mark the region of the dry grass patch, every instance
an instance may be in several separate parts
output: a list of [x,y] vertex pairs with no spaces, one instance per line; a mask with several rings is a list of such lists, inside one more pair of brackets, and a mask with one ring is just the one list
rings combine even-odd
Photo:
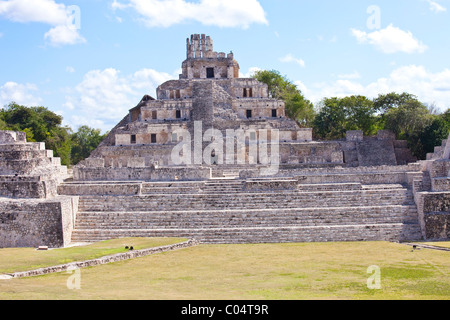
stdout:
[[39,268],[63,264],[78,261],[94,259],[104,256],[128,251],[125,247],[133,246],[134,250],[163,246],[185,241],[188,239],[172,238],[122,238],[98,242],[87,245],[49,250],[45,251],[40,251],[33,248],[6,248],[0,249],[0,273],[8,273],[31,270]]
[[[0,298],[7,299],[131,299],[219,300],[248,299],[264,300],[271,299],[301,300],[309,299],[450,299],[450,281],[448,274],[450,267],[450,253],[445,251],[423,249],[413,251],[410,246],[385,242],[350,242],[345,243],[256,244],[232,245],[203,245],[85,269],[81,269],[81,290],[69,290],[66,285],[69,274],[63,273],[24,279],[16,279],[0,282]],[[367,273],[368,267],[374,265],[380,268],[381,289],[371,289],[367,288],[367,279],[372,275]]]

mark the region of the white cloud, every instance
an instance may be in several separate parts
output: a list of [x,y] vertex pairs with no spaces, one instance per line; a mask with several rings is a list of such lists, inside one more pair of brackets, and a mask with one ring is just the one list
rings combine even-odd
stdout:
[[80,18],[71,10],[79,8],[75,6],[66,6],[53,0],[11,0],[7,1],[0,1],[0,15],[11,21],[21,23],[44,23],[53,27],[45,34],[44,38],[49,40],[51,45],[60,45],[75,44],[85,42],[85,40],[79,33],[79,21],[74,21]]
[[0,1],[0,15],[4,16],[9,20],[22,23],[31,22],[39,22],[54,25],[64,24],[67,20],[67,15],[65,5],[56,3],[52,0],[10,0],[8,1]]
[[73,67],[69,66],[66,67],[66,72],[70,73],[74,73],[75,71],[75,69]]
[[366,85],[360,83],[354,79],[339,79],[333,82],[314,83],[307,88],[302,90],[307,98],[314,102],[318,102],[325,97],[342,97],[352,95],[363,95],[370,98],[375,98],[380,94],[386,94],[392,92],[396,92],[400,93],[405,92],[418,96],[419,100],[425,103],[430,104],[434,103],[440,110],[445,110],[450,107],[450,69],[445,69],[439,72],[432,72],[428,70],[423,66],[410,65],[400,67],[392,71],[388,77],[380,78]]
[[51,29],[44,35],[44,39],[49,40],[50,44],[54,46],[65,45],[69,45],[81,43],[85,43],[87,41],[79,34],[77,29],[73,27],[65,25],[60,25]]
[[430,5],[430,10],[436,13],[444,12],[448,10],[436,1],[428,0],[427,1]]
[[262,71],[262,69],[258,67],[250,67],[252,68],[248,68],[250,69],[245,73],[240,72],[239,75],[240,78],[251,78],[255,72],[260,71]]
[[[63,106],[67,112],[72,114],[66,120],[69,126],[75,128],[81,125],[87,125],[104,130],[104,131],[112,129],[128,112],[132,108],[136,105],[145,94],[154,96],[156,91],[157,86],[168,80],[173,79],[174,75],[163,73],[150,69],[145,69],[139,70],[130,75],[121,75],[120,71],[112,68],[101,70],[92,70],[85,74],[82,81],[75,87],[75,91],[67,95],[65,104]],[[76,114],[72,112],[76,109]]]
[[343,79],[357,79],[361,78],[361,77],[358,71],[354,71],[353,73],[347,74],[342,74],[338,75],[338,78]]
[[356,38],[358,42],[363,44],[368,43],[374,46],[383,53],[390,54],[398,52],[410,53],[422,53],[428,48],[422,42],[416,39],[410,31],[404,31],[390,24],[388,27],[369,33],[355,29],[351,29],[352,35]]
[[21,84],[14,82],[6,82],[4,85],[0,86],[0,107],[9,104],[11,102],[15,102],[22,105],[31,106],[35,106],[39,105],[43,100],[35,94],[38,90],[37,86],[33,84]]
[[305,67],[305,64],[304,60],[297,58],[296,58],[291,54],[287,54],[287,55],[279,59],[282,62],[288,63],[293,62],[297,64],[302,67]]
[[293,83],[297,86],[297,87],[302,93],[305,97],[310,95],[311,93],[310,91],[305,84],[301,81],[298,80]]
[[196,3],[184,0],[130,0],[126,3],[122,3],[115,0],[112,4],[112,9],[121,9],[132,8],[140,14],[145,24],[150,27],[167,27],[189,21],[195,21],[209,26],[230,27],[238,27],[247,28],[254,23],[268,24],[264,10],[258,0],[201,0]]

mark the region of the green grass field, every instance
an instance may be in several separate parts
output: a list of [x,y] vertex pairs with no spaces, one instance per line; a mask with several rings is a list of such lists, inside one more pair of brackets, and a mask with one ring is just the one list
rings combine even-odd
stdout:
[[[226,245],[200,245],[193,247],[105,265],[80,269],[80,289],[69,289],[67,283],[72,274],[65,272],[29,278],[0,280],[0,299],[87,299],[216,300],[221,299],[262,300],[345,299],[411,299],[450,300],[450,252],[427,249],[412,250],[411,246],[386,242],[342,242],[336,243],[260,244]],[[123,250],[122,245],[132,243],[132,239],[120,239],[88,246],[37,252],[33,249],[0,249],[0,273],[32,266],[47,264],[56,258],[38,260],[46,254],[58,252],[58,264],[67,259],[86,258],[95,255]],[[163,245],[171,243],[177,239],[133,239],[143,247]],[[368,273],[369,266],[376,266],[379,271],[380,289],[368,289],[368,279],[376,274]],[[448,247],[448,242],[440,245]],[[97,252],[93,253],[93,248],[97,247]]]

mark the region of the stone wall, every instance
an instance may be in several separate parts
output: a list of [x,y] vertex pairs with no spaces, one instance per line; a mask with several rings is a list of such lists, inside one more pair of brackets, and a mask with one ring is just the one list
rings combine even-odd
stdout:
[[45,150],[45,143],[28,143],[24,132],[0,131],[0,247],[32,247],[43,245],[54,247],[64,246],[70,243],[78,206],[78,197],[59,197],[57,191],[58,186],[68,175],[67,168],[61,165],[59,158],[54,158],[52,150]]
[[415,196],[418,203],[419,218],[422,226],[423,237],[428,240],[446,240],[450,239],[450,193],[444,192],[422,192]]
[[70,243],[78,206],[78,197],[57,197],[51,200],[0,199],[0,247],[35,247],[39,246],[58,247],[62,247]]
[[448,153],[450,149],[450,135],[449,139],[443,140],[441,146],[436,146],[434,154],[427,154],[427,160],[420,162],[422,168],[423,174],[422,178],[414,181],[414,195],[418,210],[419,218],[422,229],[423,237],[428,240],[450,240],[450,161]]
[[203,180],[211,178],[211,168],[193,167],[160,167],[156,168],[152,167],[125,167],[119,168],[97,167],[86,167],[78,166],[74,168],[74,180],[77,181],[172,181],[183,180],[187,181],[194,180]]
[[4,131],[0,131],[0,196],[16,198],[50,198],[56,196],[56,190],[57,186],[63,179],[67,177],[67,168],[61,165],[60,158],[53,157],[53,151],[45,149],[45,143],[27,143],[25,132]]

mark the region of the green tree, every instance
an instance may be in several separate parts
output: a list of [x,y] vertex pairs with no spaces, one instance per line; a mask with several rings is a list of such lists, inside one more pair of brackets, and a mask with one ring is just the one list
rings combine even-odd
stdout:
[[265,70],[261,70],[254,73],[252,77],[261,82],[267,84],[268,87],[269,97],[276,99],[283,100],[285,103],[286,116],[295,121],[302,127],[308,127],[312,125],[315,116],[315,112],[313,104],[303,96],[302,92],[298,88],[297,86],[285,77],[281,76],[279,72],[274,70],[270,71]]
[[313,125],[314,134],[318,137],[325,140],[332,139],[339,139],[345,136],[346,128],[345,129],[346,117],[346,112],[343,106],[340,102],[338,98],[335,97],[331,98],[325,98],[320,102],[319,107],[320,111],[315,118]]
[[400,94],[393,92],[386,94],[381,94],[376,98],[374,100],[374,109],[379,112],[383,114],[393,108],[396,108],[410,100],[417,100],[417,96],[404,92]]
[[313,128],[316,136],[322,139],[340,139],[345,137],[346,131],[353,130],[362,130],[365,135],[373,135],[377,130],[377,119],[372,101],[364,96],[348,96],[350,97],[339,98],[335,97],[329,98],[324,98],[319,105],[320,110],[315,119],[313,124]]
[[419,133],[418,138],[422,146],[422,150],[418,155],[420,159],[425,159],[427,153],[431,153],[434,152],[434,147],[441,145],[442,141],[448,138],[450,131],[450,110],[446,109],[448,110],[442,114],[436,115],[430,125],[427,126]]
[[77,163],[90,155],[90,154],[106,136],[101,134],[100,129],[93,129],[87,126],[81,126],[78,131],[74,133],[70,127],[62,126],[62,122],[63,118],[44,107],[40,106],[36,107],[26,107],[12,102],[0,110],[0,130],[25,131],[27,136],[27,141],[32,142],[45,142],[47,148],[53,150],[56,157],[60,157],[62,165],[72,165]]
[[77,164],[80,161],[88,157],[93,150],[95,150],[102,140],[106,137],[107,133],[102,135],[100,130],[91,128],[87,126],[81,126],[76,133],[73,134],[71,138],[72,144],[71,156],[73,164]]
[[398,138],[402,139],[406,139],[414,134],[418,133],[431,124],[433,117],[426,106],[415,98],[414,100],[408,100],[397,107],[389,109],[385,114],[385,129],[390,130],[395,133]]
[[53,150],[55,156],[60,157],[63,165],[70,165],[70,139],[71,129],[67,127],[61,127],[62,117],[54,113],[46,108],[41,106],[35,107],[28,107],[12,102],[1,110],[0,115],[0,123],[1,129],[6,130],[22,131],[26,132],[28,142],[45,142],[47,148]]
[[416,99],[410,99],[396,107],[392,107],[384,114],[385,122],[385,129],[392,131],[396,134],[397,139],[408,141],[408,146],[414,155],[423,160],[426,150],[431,146],[425,146],[424,142],[421,138],[423,135],[426,128],[431,125],[435,117],[436,116],[431,115],[427,107],[422,103]]

